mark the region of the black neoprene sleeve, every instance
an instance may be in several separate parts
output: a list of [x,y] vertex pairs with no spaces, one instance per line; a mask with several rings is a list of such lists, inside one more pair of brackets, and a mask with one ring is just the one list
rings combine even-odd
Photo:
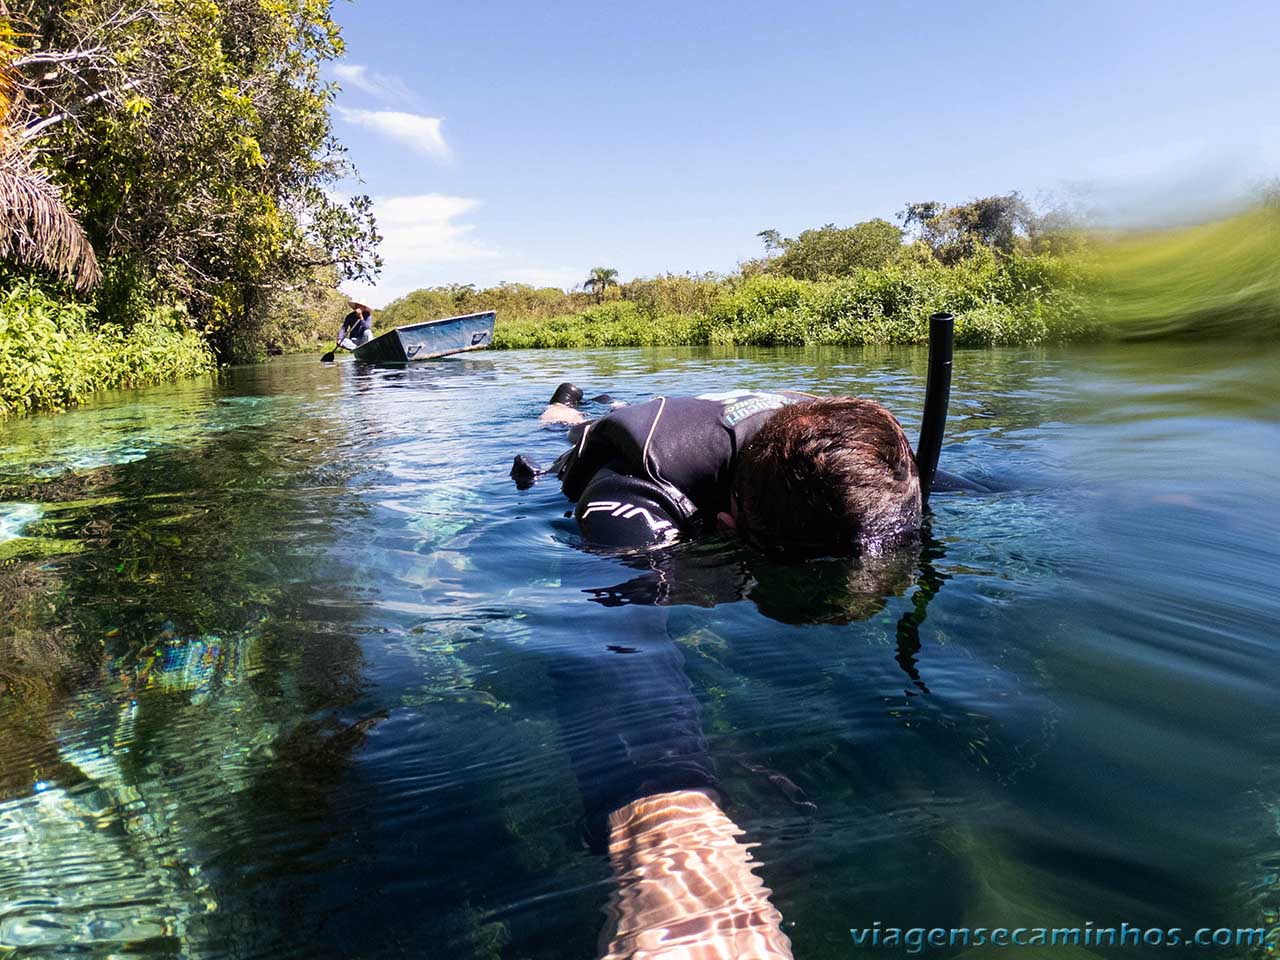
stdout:
[[607,817],[611,812],[641,797],[684,789],[707,788],[719,792],[714,768],[700,724],[700,709],[683,667],[683,653],[666,634],[663,608],[631,606],[617,611],[617,616],[626,618],[625,643],[611,630],[609,644],[586,642],[580,653],[560,657],[549,672],[555,685],[561,735],[584,800],[586,836],[593,849],[601,853],[607,841]]
[[578,498],[574,512],[585,538],[595,546],[644,547],[671,542],[678,533],[677,512],[661,487],[647,480],[606,467],[599,469]]

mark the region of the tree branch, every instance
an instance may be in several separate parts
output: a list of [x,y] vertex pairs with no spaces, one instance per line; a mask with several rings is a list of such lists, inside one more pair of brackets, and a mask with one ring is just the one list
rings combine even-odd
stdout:
[[75,106],[61,112],[28,124],[26,128],[19,133],[19,140],[24,143],[30,141],[39,136],[48,128],[67,119],[73,118],[87,106],[111,96],[120,94],[141,84],[141,80],[134,80],[126,83],[117,89],[105,89],[80,100]]

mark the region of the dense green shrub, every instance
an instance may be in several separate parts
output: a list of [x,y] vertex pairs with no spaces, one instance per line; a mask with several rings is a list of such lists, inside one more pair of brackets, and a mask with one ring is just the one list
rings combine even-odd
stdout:
[[668,346],[704,342],[696,333],[698,315],[655,312],[630,302],[613,301],[605,303],[576,314],[569,314],[544,320],[534,319],[500,320],[495,331],[495,346],[501,348],[562,348],[608,346]]
[[802,232],[797,238],[780,239],[773,230],[762,233],[769,248],[778,247],[783,252],[767,264],[769,272],[800,279],[817,280],[847,275],[856,270],[866,268],[877,269],[892,259],[901,247],[903,232],[900,227],[878,218],[846,228],[839,228],[832,224]]
[[94,325],[92,307],[75,301],[55,298],[33,282],[23,281],[9,286],[0,296],[0,417],[43,409],[59,409],[81,402],[95,390],[134,386],[205,373],[215,369],[213,354],[200,336],[183,324],[181,314],[172,308],[150,308],[137,317],[129,330],[113,323]]
[[681,275],[668,273],[650,278],[639,278],[620,284],[617,294],[620,299],[635,303],[656,313],[681,314],[692,314],[708,312],[734,281],[730,278],[725,278],[713,273]]
[[603,304],[593,294],[509,283],[479,290],[471,285],[451,285],[420,289],[396,300],[374,315],[375,329],[382,330],[461,314],[494,310],[504,323],[534,320],[551,321],[577,314],[585,316],[589,313],[598,321],[604,316],[593,312],[600,307],[619,303],[632,304],[642,312],[652,316],[705,313],[735,281],[713,274],[667,274],[649,278],[639,278],[603,290]]
[[[836,280],[809,281],[766,273],[745,278],[697,281],[697,299],[686,300],[682,312],[665,308],[675,281],[689,278],[656,278],[665,291],[661,295],[611,302],[545,319],[500,314],[495,345],[504,348],[723,344],[756,346],[843,345],[918,343],[927,340],[929,314],[945,309],[957,314],[957,340],[963,346],[1022,344],[1097,336],[1100,328],[1086,320],[1078,272],[1047,257],[1001,257],[982,250],[956,267],[912,256],[898,259],[879,269],[861,269]],[[638,289],[640,281],[623,286]]]
[[506,284],[479,290],[468,283],[419,289],[398,299],[376,313],[374,319],[376,328],[380,330],[463,314],[492,310],[505,317],[533,318],[547,320],[587,308],[594,303],[594,298],[582,293],[568,293],[557,288],[538,288],[523,284]]

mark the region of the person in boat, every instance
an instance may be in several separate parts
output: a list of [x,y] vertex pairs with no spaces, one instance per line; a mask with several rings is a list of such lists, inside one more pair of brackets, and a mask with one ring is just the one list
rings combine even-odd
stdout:
[[351,302],[352,310],[344,319],[337,338],[339,345],[348,350],[352,350],[370,341],[373,337],[371,318],[372,311],[368,306],[355,302]]

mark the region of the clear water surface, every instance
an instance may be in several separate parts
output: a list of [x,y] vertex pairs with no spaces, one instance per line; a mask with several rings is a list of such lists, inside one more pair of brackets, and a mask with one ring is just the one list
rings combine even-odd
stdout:
[[579,791],[567,760],[548,667],[569,657],[600,657],[645,629],[680,647],[736,820],[746,828],[799,958],[851,957],[850,927],[992,925],[1275,926],[1280,899],[1278,576],[1280,572],[1280,353],[1215,346],[961,352],[943,466],[999,488],[994,494],[937,496],[925,551],[850,599],[821,566],[780,570],[721,540],[686,548],[685,568],[740,578],[742,599],[676,588],[658,621],[643,601],[645,576],[617,558],[583,551],[554,483],[519,493],[506,476],[515,452],[550,461],[564,437],[535,423],[543,401],[562,378],[627,399],[737,387],[786,387],[878,397],[915,433],[924,377],[924,352],[631,350],[498,353],[386,371],[297,359],[230,371],[219,378],[112,396],[79,411],[0,424],[0,952],[15,956],[592,958],[609,892],[607,865],[581,844]]

